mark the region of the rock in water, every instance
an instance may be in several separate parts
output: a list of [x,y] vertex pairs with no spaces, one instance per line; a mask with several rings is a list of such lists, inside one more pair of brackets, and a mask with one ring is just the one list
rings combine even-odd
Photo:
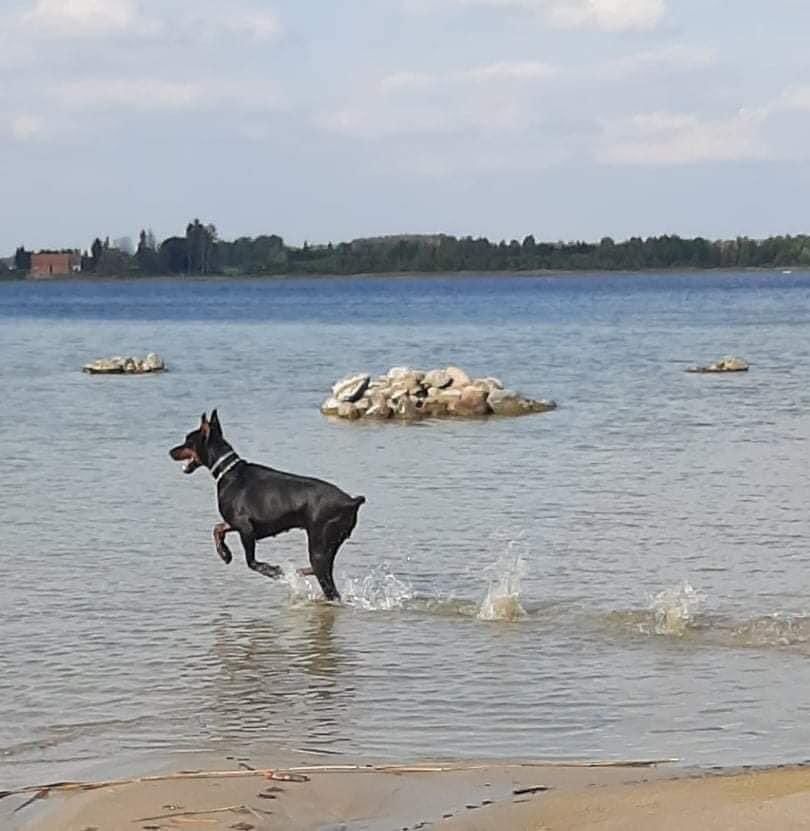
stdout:
[[336,397],[329,397],[321,406],[321,413],[328,416],[337,416],[341,403]]
[[337,382],[332,389],[332,395],[321,404],[321,413],[350,420],[365,419],[415,421],[426,418],[505,416],[513,416],[544,412],[557,408],[554,402],[528,398],[516,392],[504,389],[500,380],[492,377],[474,379],[457,367],[451,366],[444,369],[435,369],[425,372],[407,367],[395,367],[372,381],[369,374],[354,375]]
[[425,387],[429,388],[433,387],[437,389],[442,389],[449,386],[453,381],[453,379],[446,370],[436,369],[429,372],[424,376],[423,383]]
[[470,416],[476,416],[487,415],[490,411],[487,400],[488,395],[488,391],[473,385],[469,385],[461,389],[459,398],[451,406],[453,413],[457,415]]
[[362,414],[355,404],[348,402],[341,402],[338,407],[337,414],[339,417],[350,420],[355,420],[361,417]]
[[143,372],[153,372],[165,370],[165,365],[163,361],[157,353],[149,352],[142,363]]
[[726,357],[717,362],[717,367],[719,371],[733,372],[746,371],[750,368],[748,362],[741,358],[737,357]]
[[143,359],[130,356],[126,357],[116,356],[111,358],[99,359],[83,366],[83,371],[92,374],[146,374],[166,371],[166,365],[157,353],[150,353]]
[[422,414],[413,398],[407,395],[404,395],[397,399],[394,409],[394,415],[398,418],[405,420],[413,420],[421,417]]
[[451,386],[455,388],[462,388],[471,385],[471,379],[465,371],[455,366],[448,366],[446,370],[447,375],[451,378]]
[[494,414],[504,416],[516,416],[544,412],[556,409],[556,403],[552,401],[536,400],[527,398],[512,390],[493,390],[486,399],[488,404]]
[[736,372],[743,372],[748,371],[749,365],[747,361],[739,357],[730,356],[721,359],[706,366],[695,366],[687,368],[687,372],[696,373],[713,373]]
[[365,411],[365,417],[383,420],[391,417],[392,413],[392,409],[387,398],[383,394],[377,393],[373,393],[369,400],[370,404],[369,408]]
[[392,367],[387,374],[387,378],[392,381],[396,381],[407,376],[415,376],[418,381],[421,381],[424,377],[426,373],[407,367]]
[[89,364],[83,365],[83,371],[92,374],[124,374],[125,359],[117,356],[106,359],[99,359]]
[[361,374],[349,377],[337,382],[332,388],[333,396],[340,402],[347,402],[351,403],[355,402],[361,398],[368,387],[370,382],[370,376],[367,374]]

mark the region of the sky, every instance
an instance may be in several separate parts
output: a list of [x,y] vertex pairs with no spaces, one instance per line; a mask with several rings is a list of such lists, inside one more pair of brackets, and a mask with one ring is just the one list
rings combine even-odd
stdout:
[[810,3],[803,0],[444,0],[37,0],[1,0],[0,5],[0,255],[17,247],[88,247],[95,236],[136,237],[140,228],[152,228],[159,239],[181,232],[192,217],[216,224],[221,238],[277,233],[290,243],[338,241],[389,233],[448,233],[510,239],[566,240],[670,233],[717,238],[810,232]]

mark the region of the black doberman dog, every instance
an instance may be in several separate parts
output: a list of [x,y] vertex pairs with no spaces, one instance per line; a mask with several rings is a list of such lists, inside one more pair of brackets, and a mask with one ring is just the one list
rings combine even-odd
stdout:
[[212,410],[210,421],[204,412],[199,427],[187,435],[184,443],[168,451],[173,460],[186,462],[184,473],[191,474],[200,466],[208,468],[217,483],[218,508],[225,522],[215,525],[213,534],[217,552],[226,564],[231,562],[232,554],[225,541],[226,534],[238,531],[245,553],[247,566],[268,577],[277,578],[283,574],[281,568],[255,560],[256,541],[294,529],[304,529],[307,534],[311,569],[301,569],[300,574],[315,574],[327,599],[338,601],[340,597],[333,580],[333,563],[339,548],[351,534],[356,524],[358,508],[366,501],[364,496],[352,497],[332,484],[320,480],[287,473],[241,459],[224,438],[216,410]]

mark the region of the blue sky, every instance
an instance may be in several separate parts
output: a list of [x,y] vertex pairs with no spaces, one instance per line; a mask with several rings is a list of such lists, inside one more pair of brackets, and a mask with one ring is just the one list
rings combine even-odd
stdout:
[[87,247],[94,235],[134,236],[147,225],[161,238],[182,231],[190,217],[214,222],[224,238],[276,232],[292,243],[350,239],[361,235],[439,231],[504,238],[570,239],[672,233],[717,237],[810,231],[810,48],[810,4],[803,0],[775,0],[767,5],[751,0],[405,0],[275,0],[3,0],[0,17],[0,253],[11,253],[16,245]]

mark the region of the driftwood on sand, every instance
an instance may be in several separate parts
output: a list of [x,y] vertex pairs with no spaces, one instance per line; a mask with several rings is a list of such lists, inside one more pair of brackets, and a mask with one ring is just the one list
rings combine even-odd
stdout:
[[[53,793],[81,792],[125,785],[168,781],[260,777],[268,780],[298,783],[310,782],[310,774],[349,773],[380,773],[405,774],[461,772],[487,769],[492,765],[481,763],[450,763],[431,765],[363,764],[315,765],[298,766],[281,769],[230,770],[218,771],[181,771],[173,773],[88,782],[64,781],[0,791],[0,798],[31,795],[16,811],[20,810],[38,799],[46,798]],[[665,759],[590,761],[527,761],[511,763],[501,766],[520,768],[544,767],[567,768],[599,768],[612,767],[645,768],[678,762],[673,758]],[[230,806],[222,810],[233,810],[234,806]]]
[[0,791],[0,799],[10,796],[32,794],[31,798],[16,809],[18,812],[32,802],[50,796],[53,792],[64,793],[94,790],[111,787],[142,783],[182,780],[253,777],[261,776],[268,780],[292,782],[307,782],[310,778],[301,773],[271,769],[255,770],[197,771],[184,771],[167,774],[87,782],[64,781],[20,788],[11,790]]
[[183,817],[203,816],[213,814],[230,813],[245,814],[247,813],[261,816],[263,814],[269,815],[271,812],[264,812],[246,805],[240,804],[204,810],[188,811],[178,811],[154,816],[138,818],[131,821],[137,823],[155,821],[166,819],[173,819]]

